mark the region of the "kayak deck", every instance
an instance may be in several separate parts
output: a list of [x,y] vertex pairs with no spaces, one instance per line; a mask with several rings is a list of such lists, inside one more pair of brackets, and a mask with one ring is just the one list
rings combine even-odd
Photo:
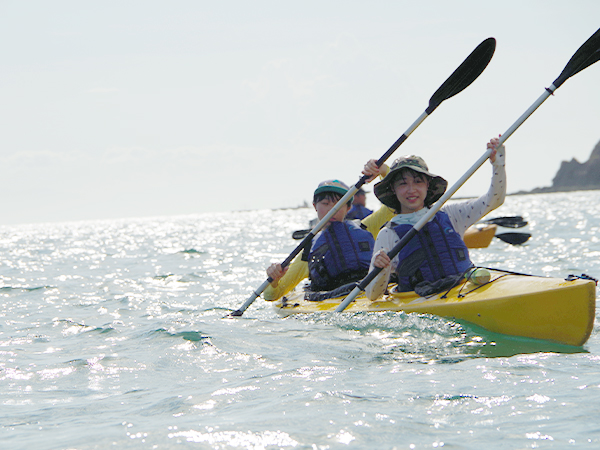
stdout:
[[[414,292],[392,293],[372,302],[362,293],[344,310],[350,312],[402,311],[408,313],[426,313],[457,320],[465,320],[493,332],[516,336],[549,340],[568,345],[581,346],[586,342],[592,332],[595,316],[596,282],[590,279],[573,278],[565,279],[533,276],[490,270],[492,276],[489,283],[479,286],[466,281],[448,291],[422,298]],[[300,313],[333,312],[345,297],[340,297],[317,301],[304,300],[304,291],[298,290],[274,302],[274,306],[281,315]]]

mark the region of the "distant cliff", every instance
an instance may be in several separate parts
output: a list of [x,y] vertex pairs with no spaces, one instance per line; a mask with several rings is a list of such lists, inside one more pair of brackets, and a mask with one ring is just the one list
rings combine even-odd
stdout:
[[593,150],[588,162],[580,163],[574,158],[570,161],[563,161],[556,175],[553,180],[551,187],[536,188],[531,191],[525,192],[519,192],[519,194],[534,193],[562,192],[566,191],[583,190],[591,190],[600,189],[600,141]]

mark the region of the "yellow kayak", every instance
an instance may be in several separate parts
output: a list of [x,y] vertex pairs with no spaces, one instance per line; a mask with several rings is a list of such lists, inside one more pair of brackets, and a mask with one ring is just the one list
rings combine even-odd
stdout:
[[485,248],[489,246],[492,240],[496,233],[497,225],[493,224],[478,224],[470,227],[466,230],[464,237],[464,242],[468,248]]
[[[425,313],[470,322],[493,332],[516,336],[548,340],[572,346],[581,346],[588,340],[593,327],[595,315],[596,281],[584,275],[567,279],[533,276],[490,269],[491,281],[480,286],[465,280],[448,292],[422,298],[414,292],[390,293],[375,301],[370,301],[362,294],[344,310],[350,312],[402,311],[408,313]],[[296,290],[273,303],[278,313],[285,315],[300,313],[332,312],[346,296],[318,301],[306,301],[304,291]],[[393,292],[393,284],[388,291]]]

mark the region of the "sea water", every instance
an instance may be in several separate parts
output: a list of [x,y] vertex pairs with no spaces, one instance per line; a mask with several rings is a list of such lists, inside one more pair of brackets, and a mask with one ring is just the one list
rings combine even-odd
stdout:
[[[266,278],[265,269],[271,262],[283,260],[299,242],[291,239],[292,231],[305,228],[315,211],[299,209],[0,227],[0,449],[196,448],[201,449],[360,449],[600,448],[600,338],[597,319],[591,337],[582,348],[494,334],[471,325],[434,316],[398,313],[319,314],[282,318],[262,298],[255,301],[240,319],[223,318],[241,305]],[[523,246],[509,245],[496,237],[488,248],[470,250],[475,264],[552,277],[586,273],[600,279],[600,197],[598,191],[512,196],[488,217],[524,215],[528,227],[502,232],[531,232],[532,238]]]

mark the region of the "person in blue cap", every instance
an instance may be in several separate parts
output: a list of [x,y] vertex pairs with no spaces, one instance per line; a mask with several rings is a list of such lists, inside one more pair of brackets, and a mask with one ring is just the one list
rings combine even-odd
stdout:
[[361,188],[355,193],[352,205],[352,207],[346,216],[346,219],[349,220],[357,219],[361,220],[365,218],[373,212],[373,211],[366,207],[366,191]]

